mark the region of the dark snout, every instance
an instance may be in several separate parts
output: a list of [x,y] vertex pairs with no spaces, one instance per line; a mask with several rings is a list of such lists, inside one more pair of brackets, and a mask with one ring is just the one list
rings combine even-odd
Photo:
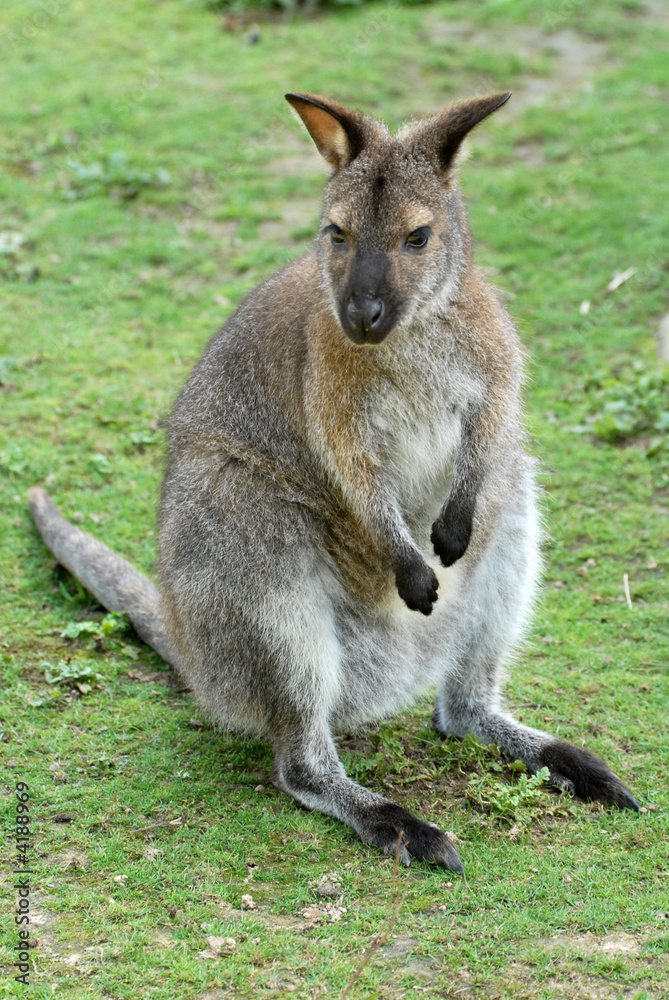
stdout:
[[355,334],[362,338],[362,342],[374,339],[376,332],[381,328],[385,310],[385,305],[382,299],[369,296],[358,298],[351,296],[346,309],[347,331],[351,335]]
[[388,282],[388,261],[384,253],[369,255],[357,255],[353,260],[348,284],[340,303],[340,321],[345,332],[355,344],[378,344],[388,335],[395,323],[394,317],[395,313],[392,291]]

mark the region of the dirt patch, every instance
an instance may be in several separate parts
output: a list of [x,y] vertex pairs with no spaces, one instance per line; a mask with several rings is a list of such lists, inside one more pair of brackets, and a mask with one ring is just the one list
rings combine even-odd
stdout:
[[[540,948],[548,955],[550,964],[541,980],[541,996],[549,995],[557,1000],[610,1000],[614,996],[619,1000],[630,1000],[641,995],[657,1000],[665,995],[657,991],[656,984],[661,981],[661,970],[667,966],[667,957],[643,955],[648,936],[616,931],[600,936],[589,933],[572,935],[564,934],[524,941],[525,948],[530,952]],[[536,962],[522,958],[508,964],[502,971],[503,975],[494,983],[500,996],[535,997],[538,992]],[[617,981],[612,993],[612,964],[616,961],[622,962],[633,980],[628,986]]]
[[199,235],[203,234],[223,246],[229,245],[235,237],[239,224],[238,220],[217,221],[202,214],[192,217],[185,219],[179,223],[178,228],[180,233],[185,236],[192,234]]
[[[328,173],[327,167],[310,140],[306,136],[289,131],[289,123],[284,124],[275,149],[275,155],[266,167],[266,172],[269,177],[321,177],[324,181]],[[301,195],[292,195],[281,208],[281,220],[271,220],[261,223],[259,230],[259,239],[276,241],[282,244],[289,244],[293,242],[291,233],[295,230],[311,227],[315,236],[322,207],[322,198],[320,194],[316,197]]]
[[33,896],[30,918],[31,922],[31,935],[34,939],[38,951],[45,951],[50,952],[59,949],[54,934],[54,929],[56,922],[56,918],[54,914],[45,909],[43,904],[36,903]]
[[650,0],[638,11],[630,11],[631,16],[637,14],[661,25],[669,25],[669,6],[665,0]]
[[300,197],[299,199],[289,201],[283,206],[280,220],[270,220],[261,223],[259,227],[258,238],[263,241],[269,241],[282,244],[290,244],[294,242],[291,232],[310,226],[315,236],[318,226],[318,222],[321,212],[321,199]]
[[545,77],[532,76],[520,81],[511,106],[517,114],[529,106],[545,103],[566,91],[589,89],[593,77],[602,67],[607,59],[607,50],[603,43],[585,38],[570,30],[549,34],[531,29],[525,29],[519,32],[513,31],[513,46],[521,55],[542,49],[554,54],[551,76]]
[[657,332],[657,345],[659,357],[664,362],[669,363],[669,313],[667,313],[661,322]]
[[543,149],[540,143],[534,142],[525,142],[518,144],[515,148],[515,152],[519,159],[531,166],[535,166],[540,165],[546,162],[546,157]]
[[[565,92],[585,88],[607,60],[607,49],[603,43],[583,36],[570,29],[552,33],[539,27],[515,25],[505,34],[498,28],[477,28],[469,24],[450,21],[437,21],[430,26],[431,37],[435,40],[451,41],[457,40],[472,49],[511,52],[523,60],[531,60],[543,53],[551,58],[550,75],[542,76],[526,72],[509,81],[509,86],[513,91],[513,98],[505,112],[518,116],[526,107],[547,102]],[[491,86],[486,81],[485,72],[477,79],[481,90]]]
[[88,857],[82,852],[78,852],[71,849],[67,849],[53,855],[48,859],[51,866],[63,872],[69,869],[80,870],[84,870],[88,865]]
[[624,955],[638,955],[646,939],[642,936],[628,934],[624,932],[614,932],[602,937],[597,937],[589,933],[581,935],[557,935],[552,937],[541,939],[535,942],[549,952],[556,952],[573,951],[590,956],[595,955],[605,955],[609,956]]
[[[614,985],[607,977],[587,976],[571,970],[563,975],[549,976],[541,980],[541,987],[537,985],[535,973],[528,968],[525,978],[511,979],[498,984],[497,991],[489,990],[485,996],[490,997],[518,997],[527,1000],[539,996],[544,997],[548,995],[555,1000],[632,1000],[640,996],[646,998],[645,986],[642,982],[631,986]],[[660,1000],[661,995],[651,988],[647,994],[649,1000]],[[482,995],[477,991],[471,990],[462,994],[482,1000]],[[502,992],[510,988],[514,992]]]
[[259,908],[247,912],[220,903],[224,918],[244,923],[252,921],[271,929],[295,931],[303,931],[311,925],[309,920],[303,916],[279,914],[275,914]]
[[435,973],[440,967],[437,961],[414,955],[412,953],[419,943],[415,938],[400,934],[392,937],[390,941],[381,948],[374,961],[378,963],[389,963],[400,969],[404,975],[410,974],[419,980],[425,981],[434,979]]
[[270,164],[270,172],[283,176],[301,176],[307,174],[319,175],[325,178],[328,173],[327,167],[313,145],[306,137],[295,136],[288,142],[282,141],[281,147],[276,150],[277,154]]

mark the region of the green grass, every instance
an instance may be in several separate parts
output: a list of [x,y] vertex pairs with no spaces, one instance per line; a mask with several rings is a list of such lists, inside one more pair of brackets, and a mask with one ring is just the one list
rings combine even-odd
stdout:
[[[655,351],[654,332],[669,307],[669,156],[664,136],[669,90],[667,4],[491,2],[368,5],[260,25],[260,41],[221,30],[218,16],[199,3],[125,1],[97,8],[80,0],[35,6],[6,0],[1,31],[0,236],[0,565],[3,579],[1,743],[4,816],[13,820],[15,782],[29,782],[35,837],[32,903],[40,919],[30,993],[10,978],[14,894],[8,877],[3,890],[3,996],[124,998],[339,997],[399,891],[404,897],[392,932],[349,992],[349,997],[599,998],[666,998],[669,910],[667,883],[669,460],[659,387],[667,384]],[[431,703],[340,742],[350,773],[458,834],[466,880],[418,863],[393,878],[393,865],[332,819],[302,811],[271,786],[268,748],[216,734],[162,663],[129,632],[60,636],[72,622],[103,617],[46,552],[28,516],[25,492],[44,482],[63,511],[150,573],[154,556],[154,513],[163,462],[161,421],[203,346],[247,291],[283,261],[309,247],[318,217],[324,172],[282,100],[287,89],[318,91],[378,114],[392,125],[478,91],[513,89],[514,100],[476,133],[462,174],[480,259],[506,294],[528,350],[527,418],[542,471],[547,532],[545,584],[532,631],[508,684],[509,703],[523,719],[600,752],[652,810],[638,816],[506,789],[518,776],[486,747],[438,742],[429,726]],[[310,927],[300,911],[318,901],[310,884],[336,871],[341,887],[341,920]],[[598,422],[616,398],[644,418],[620,442]],[[202,958],[211,936],[236,940],[226,953]],[[637,272],[614,293],[605,290],[614,274],[633,266]],[[2,862],[10,872],[12,842],[6,839]],[[259,908],[239,910],[248,892]]]

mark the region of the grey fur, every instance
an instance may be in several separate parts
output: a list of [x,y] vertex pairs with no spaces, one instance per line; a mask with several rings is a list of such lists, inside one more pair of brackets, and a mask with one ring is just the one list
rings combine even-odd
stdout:
[[533,463],[524,450],[521,415],[522,351],[511,320],[472,260],[466,214],[452,159],[465,133],[507,99],[505,95],[462,102],[393,136],[378,122],[312,95],[287,95],[334,172],[327,184],[322,224],[315,249],[288,265],[251,293],[206,349],[178,399],[169,423],[169,463],[162,490],[159,541],[164,623],[172,657],[212,719],[222,728],[260,736],[273,744],[275,783],[303,804],[337,817],[354,828],[363,840],[393,852],[401,832],[404,853],[462,870],[456,851],[440,831],[347,778],[334,748],[333,731],[390,715],[436,685],[435,727],[444,734],[473,734],[524,761],[531,771],[549,765],[554,783],[588,797],[637,809],[635,798],[597,757],[520,724],[504,708],[500,688],[503,666],[522,638],[540,570],[539,529]]

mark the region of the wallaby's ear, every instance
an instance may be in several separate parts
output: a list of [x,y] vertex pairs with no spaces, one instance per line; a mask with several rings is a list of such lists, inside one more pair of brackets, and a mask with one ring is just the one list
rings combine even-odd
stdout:
[[357,157],[364,147],[365,139],[362,114],[347,109],[333,101],[326,101],[315,95],[289,93],[284,96],[296,114],[302,121],[319,151],[326,161],[337,170],[344,167]]
[[449,106],[441,113],[415,127],[414,140],[416,146],[423,149],[432,157],[436,157],[439,167],[447,172],[463,140],[472,128],[508,101],[511,96],[511,91],[503,94],[490,95],[459,101]]

